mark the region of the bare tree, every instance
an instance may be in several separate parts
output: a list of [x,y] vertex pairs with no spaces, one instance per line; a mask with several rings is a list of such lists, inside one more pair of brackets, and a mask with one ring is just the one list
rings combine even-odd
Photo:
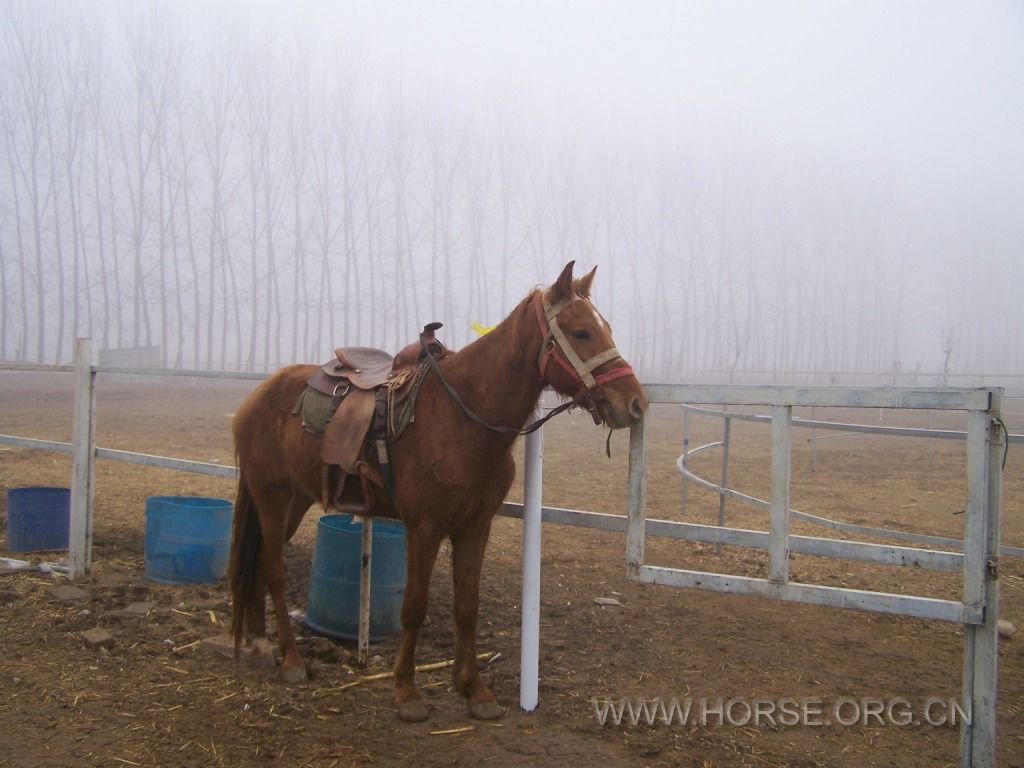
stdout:
[[309,127],[313,121],[310,87],[312,72],[307,52],[296,43],[296,54],[291,66],[289,79],[293,85],[284,94],[286,115],[285,130],[289,161],[289,190],[291,197],[291,218],[292,258],[294,263],[291,317],[291,354],[308,349],[310,341],[311,304],[309,296],[309,273],[306,258],[306,245],[311,219],[306,213],[303,194],[311,157]]
[[[68,19],[60,31],[61,47],[64,58],[57,70],[56,78],[60,96],[62,129],[64,140],[63,155],[71,234],[72,260],[72,300],[71,339],[82,336],[82,314],[85,316],[86,334],[91,335],[91,316],[92,294],[87,272],[86,251],[86,232],[83,209],[86,131],[88,118],[87,103],[90,81],[101,48],[94,25],[88,23],[80,11],[69,11]],[[57,357],[62,357],[60,345]]]
[[8,317],[11,302],[9,292],[3,233],[3,226],[6,222],[6,216],[1,216],[0,221],[0,305],[0,352],[0,360],[7,359]]
[[[208,367],[214,367],[214,343],[219,294],[224,304],[223,317],[227,317],[228,294],[221,292],[227,280],[217,285],[218,274],[223,278],[228,266],[222,257],[226,250],[226,239],[222,237],[225,224],[225,178],[233,141],[235,126],[233,116],[239,76],[236,66],[236,36],[226,30],[221,45],[207,50],[207,76],[202,81],[203,108],[198,110],[200,141],[210,188],[208,204],[203,206],[207,213],[207,290],[205,360]],[[225,342],[222,332],[222,350]],[[219,364],[224,365],[223,354]]]
[[9,77],[7,81],[11,96],[7,115],[16,117],[16,123],[9,130],[9,151],[17,177],[28,195],[34,262],[36,325],[36,359],[41,362],[45,359],[46,343],[46,302],[45,291],[47,266],[44,261],[44,219],[50,204],[51,191],[42,177],[47,128],[51,106],[52,61],[49,56],[50,42],[38,7],[30,4],[18,4],[11,16],[5,41],[8,47]]
[[126,84],[122,118],[117,123],[118,144],[124,172],[123,187],[127,191],[130,217],[128,224],[132,260],[133,312],[133,345],[139,346],[152,344],[152,327],[147,290],[148,265],[144,261],[144,244],[154,216],[150,208],[149,189],[151,171],[158,154],[158,143],[166,116],[169,80],[172,62],[169,58],[166,32],[171,20],[159,13],[164,8],[156,5],[144,12],[137,6],[127,6],[124,18]]
[[467,147],[467,162],[463,165],[464,181],[466,191],[467,245],[468,249],[469,283],[466,301],[466,318],[458,332],[468,335],[472,322],[486,322],[489,308],[488,295],[490,288],[487,270],[488,252],[488,221],[492,192],[493,161],[490,147],[486,145]]
[[394,334],[390,343],[396,349],[401,346],[406,335],[414,324],[409,318],[419,316],[418,294],[413,276],[412,250],[414,246],[410,214],[411,178],[416,139],[415,122],[400,86],[392,93],[385,115],[385,147],[391,207],[391,251],[393,262],[387,274],[394,292],[393,301],[388,304],[393,321],[391,327]]
[[948,386],[948,378],[951,368],[951,362],[956,344],[956,326],[944,324],[940,326],[940,333],[941,347],[943,354],[943,386]]
[[[15,359],[22,362],[26,357],[28,341],[27,336],[29,329],[26,251],[23,236],[17,166],[15,159],[15,122],[11,114],[11,108],[6,89],[0,89],[0,118],[5,129],[4,134],[8,173],[6,178],[10,191],[10,208],[15,234],[15,243],[18,261],[18,291],[17,302],[20,312],[17,337],[15,343]],[[5,318],[9,304],[6,291],[4,297],[4,314]]]
[[[334,175],[336,154],[335,143],[336,135],[328,119],[314,129],[314,160],[311,166],[312,174],[312,188],[316,213],[316,225],[313,235],[319,250],[320,267],[318,281],[317,307],[312,354],[322,354],[322,350],[333,343],[335,337],[335,319],[331,304],[334,293],[334,272],[331,261],[331,252],[340,233],[342,222],[336,219],[333,204],[337,197],[335,186],[337,182]],[[331,104],[325,113],[333,115],[335,105]],[[323,337],[326,323],[326,339]]]
[[429,255],[429,303],[431,320],[437,320],[444,316],[450,316],[453,309],[453,272],[452,263],[455,248],[460,238],[455,215],[456,188],[456,178],[461,161],[461,155],[466,143],[453,111],[444,109],[440,114],[435,114],[429,122],[425,139],[429,158],[429,196],[431,241]]
[[368,223],[368,212],[363,208],[359,214],[359,189],[369,183],[367,166],[370,135],[373,124],[365,104],[360,105],[360,98],[364,95],[358,85],[358,71],[353,60],[339,57],[332,67],[335,77],[332,81],[337,117],[335,126],[337,151],[341,170],[340,186],[342,242],[344,267],[343,272],[343,287],[341,295],[342,338],[351,344],[362,337],[362,308],[363,296],[360,267],[363,261],[359,257],[359,243]]

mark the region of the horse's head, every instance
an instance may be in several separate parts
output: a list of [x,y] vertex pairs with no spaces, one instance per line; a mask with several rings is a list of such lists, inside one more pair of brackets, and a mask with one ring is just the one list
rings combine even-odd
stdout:
[[574,262],[569,262],[552,286],[534,297],[535,309],[544,339],[539,361],[540,377],[561,394],[570,396],[590,411],[596,422],[616,429],[632,426],[643,416],[648,404],[645,392],[629,365],[615,347],[610,326],[589,299],[596,268],[580,279],[574,281],[572,273]]

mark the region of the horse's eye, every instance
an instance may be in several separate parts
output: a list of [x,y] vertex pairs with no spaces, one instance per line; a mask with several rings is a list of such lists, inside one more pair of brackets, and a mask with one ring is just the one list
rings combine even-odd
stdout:
[[582,330],[576,330],[571,332],[574,337],[580,340],[587,341],[590,337],[588,331],[580,329]]

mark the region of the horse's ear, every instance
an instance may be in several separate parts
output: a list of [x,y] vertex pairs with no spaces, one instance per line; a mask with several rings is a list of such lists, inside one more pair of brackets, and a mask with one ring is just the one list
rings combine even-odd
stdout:
[[553,303],[563,299],[568,299],[572,297],[573,293],[573,281],[572,274],[575,261],[570,261],[563,269],[560,275],[551,288],[551,298]]
[[579,296],[583,298],[589,298],[591,294],[591,288],[597,267],[595,266],[591,271],[577,281],[576,287],[576,291]]

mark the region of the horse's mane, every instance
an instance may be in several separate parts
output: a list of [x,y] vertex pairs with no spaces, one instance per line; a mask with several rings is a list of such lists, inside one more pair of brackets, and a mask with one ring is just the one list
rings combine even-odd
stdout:
[[[523,323],[530,320],[528,309],[533,298],[540,293],[541,288],[535,288],[517,305],[503,323],[508,321],[510,335],[518,342],[521,337]],[[522,344],[516,343],[511,346],[510,363],[516,367],[523,362],[524,349]]]

